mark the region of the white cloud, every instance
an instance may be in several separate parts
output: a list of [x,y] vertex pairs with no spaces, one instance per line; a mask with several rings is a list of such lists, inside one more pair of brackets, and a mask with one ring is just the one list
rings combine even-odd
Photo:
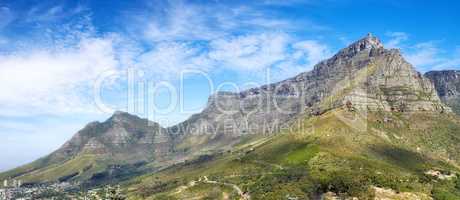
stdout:
[[238,70],[259,70],[270,66],[286,58],[286,49],[290,38],[284,34],[276,34],[264,33],[265,34],[239,36],[228,39],[221,39],[215,40],[210,43],[210,50],[209,57],[219,63],[228,68],[232,68]]
[[455,58],[453,59],[447,60],[444,62],[439,63],[431,67],[429,70],[442,70],[451,69],[460,70],[460,60],[459,58]]
[[416,44],[407,48],[403,50],[404,52],[405,58],[419,70],[423,72],[432,70],[455,69],[460,69],[460,52],[452,52],[444,51],[439,47],[437,42],[431,41],[429,42],[424,42]]
[[151,7],[153,14],[149,14],[141,15],[136,18],[138,30],[142,31],[147,40],[156,42],[161,41],[194,40],[203,40],[208,41],[230,36],[235,33],[244,33],[249,34],[251,33],[278,30],[286,31],[300,27],[304,30],[309,29],[317,30],[326,28],[304,19],[302,21],[302,25],[297,24],[298,22],[277,17],[275,13],[267,13],[262,9],[255,9],[249,5],[228,7],[214,2],[209,2],[205,5],[199,5],[180,1],[172,3],[166,3],[161,10],[155,10],[156,5]]
[[[144,69],[167,74],[171,72],[175,73],[183,69],[196,68],[206,71],[222,68],[243,72],[260,70],[277,65],[288,60],[292,60],[289,50],[296,41],[285,33],[301,27],[303,31],[308,30],[323,30],[327,27],[317,25],[306,19],[300,21],[283,19],[275,14],[257,6],[267,6],[257,3],[227,7],[217,2],[208,2],[205,6],[181,1],[165,2],[153,4],[148,8],[153,12],[147,13],[138,13],[132,17],[137,21],[128,25],[137,27],[134,32],[141,30],[143,34],[141,40],[154,47],[143,54],[137,60],[137,66],[143,66]],[[320,46],[311,46],[310,51],[304,54],[312,62],[319,61],[321,51]],[[199,41],[199,46],[192,45]],[[285,70],[290,68],[286,65]]]
[[460,70],[460,48],[457,47],[457,48],[455,52],[452,57],[442,59],[442,61],[438,63],[431,67],[431,70],[440,70],[451,69]]
[[285,77],[283,78],[294,76],[300,73],[308,71],[312,69],[314,65],[325,59],[329,58],[332,54],[330,48],[326,45],[316,40],[306,40],[304,41],[300,41],[292,44],[292,50],[287,59],[286,59],[275,66],[275,72],[278,76],[276,77]]
[[410,44],[409,38],[409,34],[402,32],[388,32],[386,35],[390,38],[388,42],[384,44],[388,48],[397,48],[401,49],[403,54],[407,61],[416,67],[419,71],[425,72],[431,70],[451,69],[456,68],[460,65],[460,59],[458,59],[458,55],[460,55],[460,53],[455,53],[444,51],[439,47],[439,41],[431,41],[421,42],[414,44]]
[[155,46],[155,48],[144,53],[139,56],[137,66],[154,75],[161,76],[164,78],[173,77],[177,78],[182,70],[198,69],[196,70],[206,71],[213,66],[212,61],[202,52],[203,48],[192,46],[186,43],[174,42],[161,42]]
[[409,37],[407,33],[401,32],[388,32],[386,35],[391,38],[390,39],[386,44],[385,42],[385,47],[388,48],[401,48],[402,42],[406,41]]
[[[212,72],[220,69],[224,69],[244,74],[251,72],[259,72],[269,68],[276,68],[277,71],[283,71],[283,75],[293,75],[311,69],[312,66],[331,55],[330,49],[325,45],[315,40],[298,41],[292,38],[288,34],[277,32],[270,33],[250,34],[211,40],[207,43],[199,45],[193,43],[169,41],[159,42],[155,47],[139,56],[136,65],[147,72],[152,75],[160,76],[164,79],[176,79],[181,71],[189,69],[195,69],[207,72]],[[278,76],[281,78],[289,76]],[[249,76],[246,78],[255,78]]]
[[219,26],[219,19],[214,15],[207,15],[208,11],[206,8],[197,6],[190,4],[176,3],[172,3],[163,11],[156,15],[150,16],[148,21],[142,20],[140,27],[147,27],[144,31],[145,35],[148,39],[153,41],[186,40],[209,40],[220,36],[225,33],[223,31],[211,26]]
[[91,107],[91,99],[85,99],[85,92],[81,92],[89,89],[91,85],[98,75],[107,70],[115,70],[117,66],[117,62],[112,46],[112,40],[109,38],[83,38],[76,46],[61,48],[57,50],[43,49],[33,49],[28,51],[16,52],[0,55],[0,92],[0,104],[4,114],[17,115],[39,113],[51,113],[56,114],[93,111]]
[[296,50],[294,54],[294,58],[298,59],[302,59],[302,58],[306,59],[308,63],[313,64],[315,64],[319,62],[332,54],[329,48],[325,45],[315,40],[307,40],[305,41],[301,41],[294,44],[293,45],[293,49]]
[[440,51],[434,42],[426,42],[422,43],[419,43],[414,46],[410,48],[406,54],[406,59],[412,64],[419,68],[424,69],[436,64],[440,62],[442,62],[443,58],[439,55]]

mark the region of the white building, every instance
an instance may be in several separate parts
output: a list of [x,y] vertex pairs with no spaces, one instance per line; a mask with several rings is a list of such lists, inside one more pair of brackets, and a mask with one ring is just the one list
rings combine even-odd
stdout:
[[5,179],[3,183],[3,185],[5,188],[8,187],[8,180]]
[[6,200],[6,189],[0,189],[0,200]]

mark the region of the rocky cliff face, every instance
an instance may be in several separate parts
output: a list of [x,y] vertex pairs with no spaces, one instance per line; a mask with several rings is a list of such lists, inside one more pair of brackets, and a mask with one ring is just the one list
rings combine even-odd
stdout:
[[451,107],[453,111],[460,115],[460,71],[452,70],[447,70],[443,71],[431,71],[426,73],[425,76],[432,81],[439,96],[443,102]]
[[379,39],[369,34],[364,38],[339,51],[336,55],[315,65],[312,71],[300,74],[290,79],[237,93],[225,92],[220,92],[210,97],[206,108],[200,113],[193,116],[184,122],[169,129],[169,131],[181,135],[185,142],[196,146],[205,145],[212,143],[230,145],[243,134],[274,133],[291,120],[302,114],[318,114],[326,110],[343,106],[348,106],[354,109],[379,110],[394,112],[448,112],[449,108],[441,103],[431,82],[415,70],[402,56],[398,50],[391,50],[385,49]]
[[[240,133],[249,132],[261,132],[263,127],[258,127],[264,123],[270,124],[275,123],[280,125],[300,113],[307,112],[326,97],[330,95],[337,83],[357,71],[367,66],[373,57],[380,54],[383,50],[382,45],[378,39],[372,36],[368,36],[344,49],[331,58],[316,65],[312,71],[300,74],[295,77],[276,83],[262,86],[262,87],[249,89],[240,93],[220,92],[210,97],[207,106],[202,113],[193,116],[188,120],[174,128],[182,128],[182,131],[196,133],[198,130],[205,134],[208,129],[196,128],[205,126],[204,123],[209,123],[216,127],[214,130],[221,130],[223,126],[222,122],[227,121],[244,127]],[[190,129],[185,131],[184,127]]]
[[377,110],[392,112],[449,112],[451,109],[442,104],[436,93],[436,91],[430,81],[415,70],[415,68],[404,59],[397,49],[387,50],[382,48],[378,55],[374,56],[366,67],[344,79],[341,84],[337,85],[336,96],[345,95],[342,99],[341,105],[346,105],[347,103],[351,106],[358,109]]

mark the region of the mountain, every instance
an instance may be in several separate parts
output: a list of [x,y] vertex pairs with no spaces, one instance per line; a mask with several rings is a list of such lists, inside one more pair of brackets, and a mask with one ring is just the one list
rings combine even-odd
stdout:
[[453,111],[460,115],[460,71],[450,70],[446,70],[444,71],[431,71],[426,73],[425,76],[431,80],[434,84],[438,94],[442,101],[453,109]]
[[71,180],[101,183],[116,182],[127,188],[130,199],[294,199],[348,198],[357,197],[361,199],[460,199],[460,182],[456,178],[460,173],[460,119],[444,102],[450,105],[447,97],[441,93],[444,84],[448,83],[448,91],[452,90],[452,78],[442,78],[437,84],[430,75],[424,76],[408,63],[397,49],[385,49],[379,38],[369,35],[353,43],[330,58],[315,65],[313,70],[279,82],[239,92],[219,92],[211,96],[203,111],[172,127],[164,128],[153,122],[120,111],[104,122],[94,122],[89,124],[55,152],[35,162],[0,175],[0,179],[12,177],[30,182],[62,181]]
[[336,55],[315,65],[313,70],[280,82],[236,93],[223,92],[212,95],[204,111],[169,129],[179,134],[178,147],[187,151],[206,153],[194,159],[176,164],[153,174],[137,178],[125,183],[131,199],[346,199],[460,199],[460,181],[456,178],[460,172],[460,118],[452,113],[451,109],[442,102],[433,83],[421,74],[395,49],[385,49],[379,39],[370,34],[340,51]]
[[156,123],[138,117],[124,112],[117,112],[104,122],[92,122],[79,131],[68,141],[57,150],[49,155],[30,164],[18,168],[0,175],[0,179],[13,178],[21,180],[25,182],[39,182],[71,180],[85,180],[105,177],[106,172],[115,169],[121,169],[124,167],[139,167],[151,161],[164,159],[173,149],[170,136],[166,134],[166,130]]
[[288,122],[305,113],[319,114],[327,110],[339,107],[348,103],[357,108],[373,110],[411,112],[418,111],[447,112],[451,110],[441,103],[432,84],[429,80],[416,71],[414,67],[404,60],[399,51],[395,49],[389,50],[385,49],[378,38],[369,34],[362,39],[341,50],[331,58],[323,61],[316,65],[312,71],[300,74],[290,79],[237,93],[225,92],[219,92],[209,98],[208,104],[203,112],[194,115],[184,122],[170,128],[169,132],[182,136],[180,148],[187,150],[229,148],[240,141],[243,135],[265,134],[276,133]]

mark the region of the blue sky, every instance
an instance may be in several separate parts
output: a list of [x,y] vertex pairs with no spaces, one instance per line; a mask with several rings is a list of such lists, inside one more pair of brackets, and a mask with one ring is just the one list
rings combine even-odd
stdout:
[[[205,106],[208,96],[218,90],[233,90],[242,89],[280,80],[311,69],[314,64],[330,56],[339,49],[371,32],[381,38],[387,48],[400,48],[407,59],[420,71],[447,69],[460,69],[460,44],[459,3],[452,1],[395,1],[308,0],[212,1],[56,1],[47,0],[35,1],[10,1],[0,0],[0,92],[0,171],[28,162],[45,155],[57,148],[88,122],[107,118],[112,110],[127,110],[159,122],[165,126],[172,125],[185,119]],[[129,79],[126,74],[128,70],[134,79]],[[128,85],[129,80],[133,80],[134,85]],[[159,109],[153,110],[153,105]]]

